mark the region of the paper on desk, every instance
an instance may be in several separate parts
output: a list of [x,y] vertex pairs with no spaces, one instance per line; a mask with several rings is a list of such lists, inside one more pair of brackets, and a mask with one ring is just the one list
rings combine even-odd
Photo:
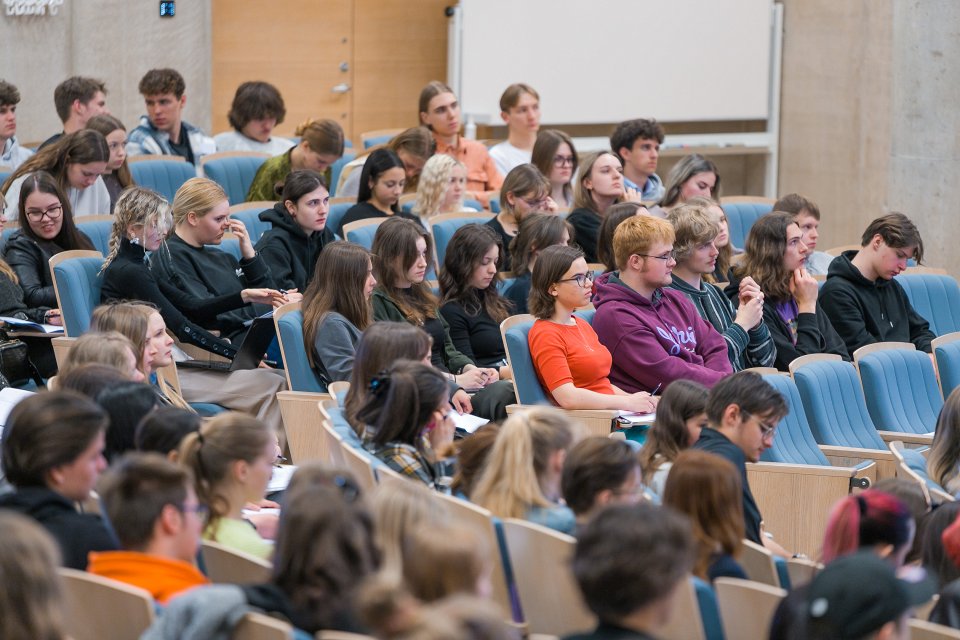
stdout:
[[6,424],[8,417],[14,406],[22,400],[33,395],[33,392],[10,387],[0,390],[0,433],[2,433],[2,427]]
[[41,332],[46,334],[63,333],[64,329],[62,326],[57,326],[49,324],[33,322],[12,317],[0,316],[0,320],[11,326],[13,331],[21,330]]
[[469,433],[473,433],[480,427],[488,423],[489,420],[465,413],[462,415],[455,411],[450,411],[449,415],[456,428],[461,429]]
[[655,420],[656,416],[655,412],[643,414],[629,411],[618,411],[617,421],[621,423],[634,425],[647,424],[653,424]]
[[280,465],[274,467],[272,476],[268,484],[267,491],[268,494],[273,492],[285,490],[289,483],[290,479],[297,467],[294,465]]

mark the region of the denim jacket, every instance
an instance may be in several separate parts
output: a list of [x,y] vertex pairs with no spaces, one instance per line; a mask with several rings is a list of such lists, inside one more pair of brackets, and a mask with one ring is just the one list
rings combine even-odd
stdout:
[[[176,155],[169,141],[169,134],[159,130],[154,127],[147,116],[142,116],[138,127],[129,132],[126,149],[128,156],[147,155]],[[195,163],[199,163],[200,157],[217,151],[215,141],[194,125],[185,121],[181,123],[187,132],[190,146],[193,152]]]

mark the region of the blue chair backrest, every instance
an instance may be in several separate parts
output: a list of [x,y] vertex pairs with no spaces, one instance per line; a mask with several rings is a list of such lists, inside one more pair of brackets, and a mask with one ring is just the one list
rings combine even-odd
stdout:
[[263,212],[263,209],[248,209],[237,211],[231,213],[231,217],[243,222],[248,232],[252,242],[255,244],[259,241],[264,232],[272,228],[272,223],[263,221],[259,219],[259,215]]
[[447,246],[455,233],[460,228],[470,223],[484,224],[490,220],[490,215],[478,215],[475,217],[442,220],[431,224],[433,237],[436,248],[436,254],[438,260],[441,266],[444,261]]
[[231,205],[243,203],[258,170],[268,158],[259,156],[228,156],[209,160],[203,163],[203,169],[206,177],[218,183],[225,191]]
[[960,385],[960,341],[956,341],[940,345],[935,349],[935,353],[943,398],[948,398],[951,392]]
[[334,233],[338,233],[341,221],[348,210],[356,204],[353,202],[342,202],[331,204],[326,225],[327,228],[331,229]]
[[859,359],[859,370],[868,409],[875,425],[881,430],[911,433],[930,433],[935,430],[936,422],[943,403],[931,360],[925,352],[902,349],[878,350]]
[[548,406],[552,405],[538,379],[533,363],[529,347],[528,336],[534,320],[515,325],[505,332],[505,347],[510,357],[518,402],[522,405],[541,405]]
[[329,186],[329,192],[331,197],[335,197],[337,185],[344,167],[347,164],[356,158],[356,154],[352,152],[345,152],[343,156],[331,165],[331,183]]
[[516,280],[516,278],[510,278],[509,277],[501,279],[497,286],[500,295],[504,295],[512,286]]
[[359,244],[369,250],[372,249],[373,241],[380,224],[369,224],[349,231],[345,231],[345,240]]
[[12,173],[12,171],[10,170],[5,170],[7,169],[0,171],[0,184],[3,184],[9,177]]
[[306,357],[306,349],[303,336],[303,317],[300,309],[283,315],[277,322],[283,353],[287,355],[284,359],[284,365],[291,382],[291,391],[327,393],[326,387],[310,366]]
[[751,227],[758,218],[772,211],[772,204],[743,202],[744,203],[726,203],[721,206],[728,220],[730,240],[734,246],[740,248],[744,247],[746,238]]
[[64,323],[65,335],[69,337],[78,337],[88,330],[93,310],[100,302],[101,279],[98,275],[104,261],[102,257],[87,257],[66,260],[53,267],[53,277],[60,295],[61,311]]
[[949,275],[929,274],[900,274],[895,279],[904,289],[911,304],[916,312],[929,322],[931,331],[938,336],[960,330],[960,287],[955,279]]
[[196,169],[193,163],[161,160],[145,160],[131,163],[129,167],[134,181],[137,185],[149,188],[155,191],[172,203],[176,192],[187,180],[196,176]]
[[788,414],[778,424],[772,446],[761,454],[761,460],[765,462],[777,462],[829,466],[830,462],[820,450],[808,424],[797,387],[790,377],[779,374],[765,374],[762,378],[783,395],[788,405]]
[[363,147],[365,150],[378,145],[385,144],[391,140],[396,134],[385,134],[383,135],[375,136],[367,138],[362,141]]
[[499,193],[491,197],[489,201],[489,208],[492,213],[497,214],[501,211],[500,200]]
[[700,614],[706,640],[724,640],[724,636],[716,594],[710,584],[699,578],[691,577]]
[[88,236],[93,244],[95,249],[105,255],[109,254],[109,240],[113,223],[111,220],[85,221],[80,220],[76,225],[78,229]]
[[818,444],[849,447],[886,450],[887,446],[879,435],[867,409],[860,381],[853,364],[840,360],[825,360],[812,362],[796,370],[793,376],[813,435]]

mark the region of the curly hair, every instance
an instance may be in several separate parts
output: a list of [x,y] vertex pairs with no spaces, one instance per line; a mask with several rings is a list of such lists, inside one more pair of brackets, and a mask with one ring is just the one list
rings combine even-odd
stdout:
[[789,287],[791,273],[784,268],[784,258],[787,247],[787,230],[790,225],[796,225],[793,214],[782,212],[773,212],[760,217],[751,228],[745,244],[743,258],[740,263],[733,268],[734,275],[739,279],[750,276],[755,280],[770,301],[783,302],[793,297]]
[[[445,196],[453,170],[457,166],[465,168],[463,164],[446,154],[436,154],[429,158],[425,164],[419,178],[416,201],[413,212],[423,218],[428,219],[441,213],[440,208]],[[458,211],[462,209],[463,201],[462,195],[454,210]]]

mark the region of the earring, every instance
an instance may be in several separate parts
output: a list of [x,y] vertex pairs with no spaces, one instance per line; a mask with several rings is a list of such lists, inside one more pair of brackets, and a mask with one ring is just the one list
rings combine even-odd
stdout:
[[134,236],[129,239],[131,244],[135,245],[139,245],[140,241],[139,237],[135,236]]

